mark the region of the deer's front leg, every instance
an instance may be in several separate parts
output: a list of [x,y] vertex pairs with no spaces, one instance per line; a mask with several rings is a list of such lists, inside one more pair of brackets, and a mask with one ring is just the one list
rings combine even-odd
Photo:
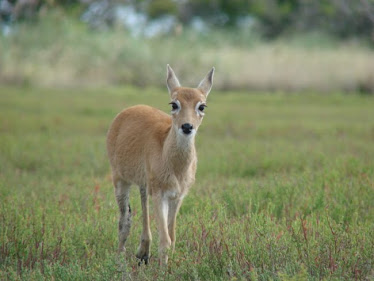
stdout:
[[182,199],[180,198],[169,198],[169,203],[168,222],[168,232],[171,240],[171,244],[172,252],[174,252],[175,246],[176,234],[175,236],[176,219],[178,212],[182,202]]
[[159,233],[159,256],[161,265],[166,265],[168,261],[168,251],[171,245],[171,240],[169,236],[168,229],[167,221],[169,208],[169,203],[167,197],[164,196],[164,192],[160,191],[152,195],[155,211],[155,216],[158,229]]

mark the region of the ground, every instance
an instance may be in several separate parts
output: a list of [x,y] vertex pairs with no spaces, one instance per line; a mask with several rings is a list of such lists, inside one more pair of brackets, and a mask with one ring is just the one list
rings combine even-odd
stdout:
[[160,269],[157,262],[158,235],[152,219],[153,246],[151,264],[138,266],[135,255],[140,236],[141,218],[140,196],[134,187],[131,194],[133,225],[124,256],[116,257],[118,214],[110,178],[110,171],[105,149],[105,138],[110,122],[121,109],[136,104],[147,104],[169,112],[167,89],[149,88],[57,89],[0,86],[0,280],[120,280],[126,277],[136,280],[295,280],[368,280],[373,278],[374,216],[373,208],[374,196],[374,96],[347,94],[214,92],[210,94],[205,117],[197,135],[198,167],[196,182],[185,199],[178,216],[176,252],[170,257],[168,269]]

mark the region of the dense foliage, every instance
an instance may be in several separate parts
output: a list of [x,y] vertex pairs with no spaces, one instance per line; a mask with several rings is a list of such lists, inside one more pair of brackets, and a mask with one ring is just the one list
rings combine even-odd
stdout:
[[[237,0],[233,1],[219,0],[206,0],[202,1],[196,0],[188,0],[177,16],[186,21],[190,20],[194,16],[198,15],[215,24],[222,25],[235,25],[240,18],[244,16],[250,15],[259,21],[260,27],[264,35],[271,37],[276,36],[288,31],[307,31],[317,29],[322,29],[340,37],[357,36],[355,35],[371,36],[373,31],[374,15],[374,1],[370,0],[354,1],[338,0],[334,1],[322,0],[313,1],[305,0]],[[156,10],[159,6],[155,4],[151,4]],[[157,2],[175,2],[171,1],[154,1]]]
[[[4,3],[11,3],[14,7],[13,11],[15,19],[30,18],[38,11],[58,6],[67,8],[76,7],[82,11],[90,4],[101,2],[103,6],[123,4],[132,6],[150,18],[158,18],[165,15],[174,15],[182,24],[189,24],[194,18],[199,17],[209,24],[216,27],[232,27],[246,19],[248,23],[252,23],[264,37],[272,38],[288,32],[301,32],[313,30],[323,30],[336,36],[342,38],[357,36],[373,39],[374,13],[374,0],[361,0],[357,1],[339,0],[319,0],[315,1],[303,0],[201,0],[174,1],[170,0],[144,1],[88,0],[0,0]],[[3,13],[2,20],[10,19]]]

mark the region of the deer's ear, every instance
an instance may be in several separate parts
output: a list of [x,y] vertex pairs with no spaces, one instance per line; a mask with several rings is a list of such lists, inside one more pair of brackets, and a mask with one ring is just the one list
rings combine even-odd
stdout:
[[169,90],[169,94],[171,95],[175,88],[180,87],[180,84],[177,77],[176,76],[172,68],[171,68],[168,63],[167,68],[167,81],[166,79],[168,90]]
[[213,67],[203,80],[202,80],[198,86],[198,89],[200,89],[206,97],[207,97],[209,93],[211,90],[213,83],[213,79],[215,68]]

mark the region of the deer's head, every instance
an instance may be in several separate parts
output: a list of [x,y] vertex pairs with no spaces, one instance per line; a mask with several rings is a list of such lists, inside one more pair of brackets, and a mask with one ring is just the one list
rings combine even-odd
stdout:
[[207,97],[212,87],[213,81],[214,69],[213,67],[206,76],[200,83],[197,88],[191,88],[181,87],[177,77],[171,67],[167,64],[167,85],[171,100],[170,104],[171,106],[171,112],[173,123],[173,129],[175,129],[179,135],[187,137],[194,136],[203,119],[205,106],[207,107],[206,103]]

